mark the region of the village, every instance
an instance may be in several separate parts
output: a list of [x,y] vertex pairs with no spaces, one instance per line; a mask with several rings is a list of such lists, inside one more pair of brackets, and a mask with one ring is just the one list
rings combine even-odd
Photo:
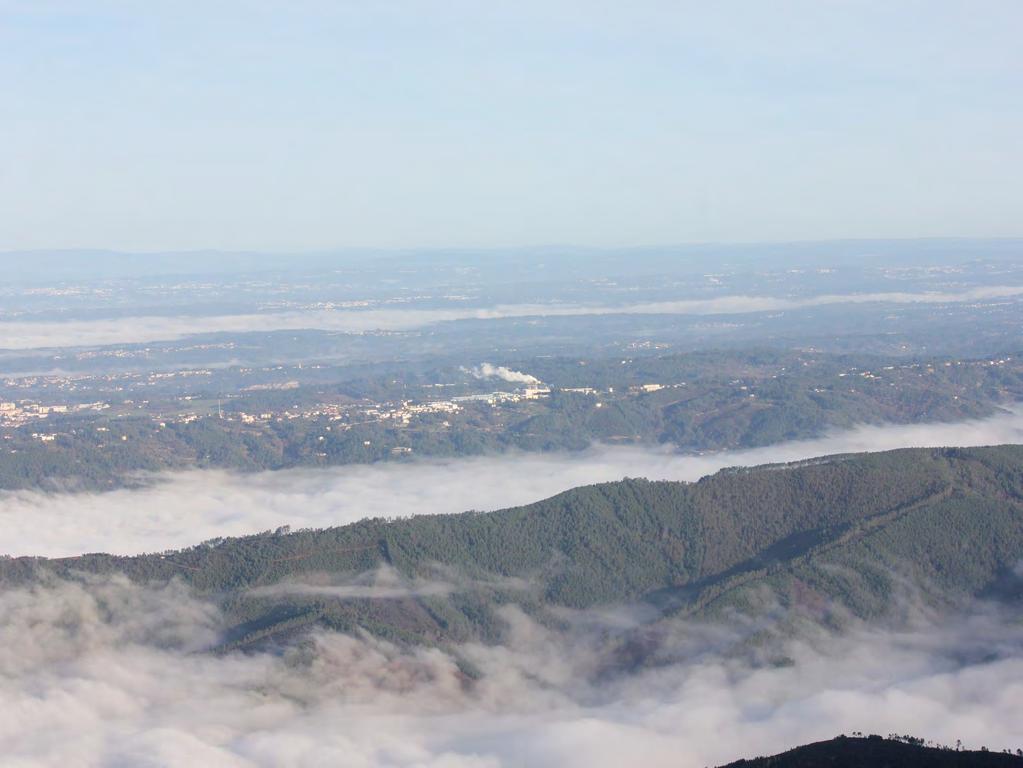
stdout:
[[[290,406],[247,407],[245,394],[261,391],[284,392],[300,388],[298,381],[244,387],[241,391],[213,398],[209,395],[185,394],[154,400],[132,397],[84,402],[47,402],[26,398],[0,400],[0,427],[9,439],[12,431],[31,426],[33,438],[48,443],[68,428],[63,419],[88,418],[102,415],[105,419],[148,416],[158,429],[173,424],[188,424],[209,418],[252,425],[302,420],[326,420],[340,430],[375,424],[404,427],[422,419],[432,419],[440,428],[453,426],[449,418],[461,414],[467,408],[513,406],[547,399],[554,392],[593,398],[595,409],[603,408],[608,399],[641,396],[689,386],[688,382],[647,382],[621,387],[616,394],[615,387],[571,386],[551,387],[530,376],[520,386],[509,389],[467,393],[443,398],[428,397],[387,400],[341,397],[303,404],[294,401]],[[932,376],[941,368],[1010,366],[1015,359],[1007,356],[976,360],[952,360],[890,364],[871,369],[851,366],[834,374],[838,382],[856,379],[894,385],[899,376]],[[192,379],[211,375],[209,370],[192,369],[177,371],[102,377],[113,391],[133,395],[159,381]],[[737,378],[728,382],[743,398],[756,398],[757,381]],[[3,381],[8,398],[24,380]],[[50,377],[72,391],[76,378]],[[818,395],[828,390],[823,383],[808,390]],[[425,384],[423,390],[457,385],[451,384]],[[784,367],[771,379],[786,373]]]

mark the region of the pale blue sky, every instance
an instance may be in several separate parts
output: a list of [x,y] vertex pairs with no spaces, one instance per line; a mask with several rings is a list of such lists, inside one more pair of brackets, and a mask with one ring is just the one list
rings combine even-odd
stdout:
[[199,248],[289,250],[358,246],[495,246],[550,243],[602,245],[859,237],[1023,235],[1023,2],[1009,1],[749,2],[387,1],[344,2],[0,0],[0,249],[84,247],[151,250]]

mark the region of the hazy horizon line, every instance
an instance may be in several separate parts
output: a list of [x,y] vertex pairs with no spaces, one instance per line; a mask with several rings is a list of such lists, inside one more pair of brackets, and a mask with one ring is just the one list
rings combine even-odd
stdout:
[[692,240],[603,245],[574,242],[536,242],[520,244],[430,245],[391,246],[367,244],[352,244],[325,246],[317,248],[275,249],[230,248],[205,247],[201,248],[136,248],[128,249],[94,246],[19,248],[0,249],[0,257],[28,254],[79,255],[115,255],[134,256],[157,255],[208,255],[212,254],[256,256],[308,255],[319,256],[350,252],[361,253],[408,254],[442,252],[465,252],[540,251],[550,249],[568,249],[605,252],[683,248],[769,246],[802,246],[822,244],[860,244],[883,243],[902,244],[983,242],[988,243],[1023,243],[1023,233],[1008,235],[940,235],[894,236],[718,240]]

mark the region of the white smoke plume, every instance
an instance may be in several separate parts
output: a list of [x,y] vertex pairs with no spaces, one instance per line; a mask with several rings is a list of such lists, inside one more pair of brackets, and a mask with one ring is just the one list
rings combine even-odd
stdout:
[[[217,610],[178,586],[140,587],[115,578],[0,591],[0,754],[9,766],[319,766],[323,765],[460,768],[509,766],[594,767],[632,765],[700,768],[850,732],[907,733],[941,741],[997,748],[1023,745],[1023,626],[984,609],[960,619],[888,631],[861,627],[842,637],[819,636],[780,645],[788,664],[758,664],[741,655],[720,654],[714,649],[742,637],[734,628],[675,625],[669,663],[631,671],[608,668],[600,616],[580,617],[575,629],[560,633],[540,626],[512,606],[502,609],[507,641],[497,646],[471,644],[449,650],[405,649],[369,636],[315,633],[281,652],[213,655],[201,651],[223,625]],[[467,658],[481,674],[474,682],[459,670],[457,657]]]
[[512,383],[516,383],[532,385],[537,385],[541,383],[539,379],[529,374],[513,370],[504,366],[496,366],[487,362],[485,362],[480,365],[469,369],[469,373],[477,379],[497,378]]
[[517,453],[482,457],[239,474],[207,469],[157,475],[149,487],[93,493],[0,492],[0,554],[61,557],[101,551],[124,555],[185,547],[213,537],[246,535],[288,524],[296,528],[341,525],[369,517],[405,517],[413,515],[493,510],[533,502],[577,486],[632,477],[692,481],[725,467],[800,460],[835,453],[885,450],[904,447],[957,446],[1023,443],[1023,411],[1015,410],[984,419],[947,423],[871,426],[833,432],[821,438],[782,443],[750,450],[690,455],[647,448],[598,446],[576,454]]

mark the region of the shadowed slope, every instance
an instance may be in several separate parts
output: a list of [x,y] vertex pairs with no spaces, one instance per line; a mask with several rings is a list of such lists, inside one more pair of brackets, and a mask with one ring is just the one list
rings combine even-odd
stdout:
[[721,768],[1016,768],[1023,765],[1023,757],[1012,754],[984,751],[957,751],[873,736],[858,738],[840,737],[830,740],[801,746],[777,755],[737,761]]

